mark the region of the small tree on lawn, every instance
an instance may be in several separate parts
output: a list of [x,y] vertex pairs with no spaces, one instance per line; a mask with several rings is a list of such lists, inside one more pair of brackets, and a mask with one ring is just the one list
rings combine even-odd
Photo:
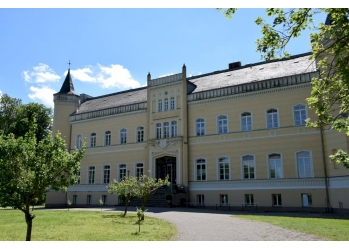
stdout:
[[104,203],[103,202],[102,197],[101,199],[100,197],[99,202],[101,209],[102,212],[102,207]]
[[26,240],[31,241],[32,222],[36,215],[30,213],[30,205],[34,199],[39,198],[49,190],[60,190],[65,192],[69,185],[75,184],[78,179],[78,173],[80,166],[80,162],[84,154],[84,148],[75,151],[71,154],[67,151],[65,141],[61,138],[59,132],[54,139],[50,136],[46,136],[38,143],[35,135],[36,127],[36,119],[30,123],[29,132],[22,137],[15,138],[14,134],[5,135],[0,133],[0,206],[3,207],[9,206],[24,213],[27,226]]
[[131,176],[131,177],[126,178],[119,182],[117,182],[114,178],[114,182],[107,186],[108,190],[109,193],[118,195],[120,197],[124,198],[125,202],[125,208],[123,216],[125,217],[127,213],[129,203],[130,203],[131,198],[136,196],[137,192],[136,193],[137,184],[137,180],[135,177]]
[[163,181],[161,178],[157,179],[157,180],[146,175],[143,175],[138,179],[137,184],[137,197],[141,199],[142,201],[141,210],[143,211],[142,220],[144,220],[144,216],[145,208],[148,198],[153,194],[161,187],[165,186],[165,185],[169,186],[171,184],[168,180],[168,175]]

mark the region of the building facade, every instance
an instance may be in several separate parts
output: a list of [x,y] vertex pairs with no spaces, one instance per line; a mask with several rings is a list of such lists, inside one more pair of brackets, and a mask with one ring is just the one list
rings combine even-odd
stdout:
[[106,187],[113,179],[120,180],[128,176],[147,174],[155,178],[169,176],[174,205],[183,205],[213,207],[224,209],[252,209],[298,211],[302,210],[317,211],[336,210],[349,207],[349,169],[330,161],[328,156],[338,149],[348,150],[348,138],[345,134],[327,129],[323,131],[305,126],[307,118],[317,120],[316,113],[308,108],[306,98],[310,96],[312,78],[318,76],[315,63],[309,60],[309,54],[301,54],[287,59],[244,65],[239,62],[229,64],[228,69],[192,77],[187,77],[185,64],[179,74],[154,79],[148,74],[146,87],[95,97],[75,92],[69,71],[60,91],[54,95],[54,134],[59,130],[65,138],[68,150],[81,147],[83,140],[87,143],[86,153],[81,163],[80,180],[65,193],[49,191],[46,206],[63,206],[68,198],[76,206],[98,205],[101,197],[106,205],[119,205],[118,196],[109,194]]

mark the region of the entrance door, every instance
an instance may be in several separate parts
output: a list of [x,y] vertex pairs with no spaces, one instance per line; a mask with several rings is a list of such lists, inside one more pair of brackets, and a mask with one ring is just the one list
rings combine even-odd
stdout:
[[168,174],[169,177],[169,182],[173,184],[176,184],[176,157],[165,156],[156,160],[156,178],[159,179],[157,178],[165,179]]

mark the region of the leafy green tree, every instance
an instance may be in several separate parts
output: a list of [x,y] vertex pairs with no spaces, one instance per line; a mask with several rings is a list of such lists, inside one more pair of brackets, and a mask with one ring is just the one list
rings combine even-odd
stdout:
[[2,95],[0,95],[0,130],[2,130],[4,134],[8,135],[12,125],[15,124],[17,120],[15,111],[17,107],[18,107],[23,104],[22,103],[21,99],[12,98],[6,94]]
[[[312,78],[312,90],[311,95],[307,100],[310,108],[315,110],[318,117],[316,121],[307,120],[307,126],[318,128],[322,131],[326,128],[332,128],[339,131],[345,131],[346,135],[349,136],[349,57],[349,8],[325,8],[317,9],[307,8],[291,9],[267,8],[266,12],[268,16],[273,17],[272,23],[267,23],[263,18],[259,17],[254,22],[261,27],[262,37],[256,41],[257,45],[257,51],[262,52],[262,59],[269,60],[279,57],[288,57],[289,55],[286,48],[290,40],[300,36],[305,29],[310,29],[314,31],[310,34],[312,53],[310,60],[316,60],[319,71],[319,78]],[[345,167],[349,168],[349,158],[348,153],[342,150],[338,150],[338,152],[330,157],[338,163],[342,163]],[[314,24],[313,17],[321,13],[327,14],[327,19],[325,23]],[[226,16],[231,18],[237,9],[235,8],[222,10]]]
[[118,195],[121,198],[125,200],[125,208],[123,216],[125,217],[127,213],[128,208],[131,198],[135,197],[137,193],[136,188],[137,190],[138,185],[137,184],[137,178],[136,178],[132,176],[124,179],[118,183],[114,178],[114,182],[110,184],[107,186],[108,190],[109,193]]
[[85,147],[70,154],[66,149],[65,141],[61,138],[58,132],[55,138],[47,136],[38,142],[35,135],[36,127],[35,117],[32,123],[30,122],[29,132],[22,137],[15,138],[14,134],[5,135],[0,133],[0,207],[11,207],[19,210],[24,213],[27,226],[26,240],[31,241],[32,222],[35,217],[30,211],[30,205],[35,199],[40,197],[50,189],[56,191],[60,190],[65,192],[69,185],[75,184],[78,179],[78,173],[80,166],[80,162],[84,154]]

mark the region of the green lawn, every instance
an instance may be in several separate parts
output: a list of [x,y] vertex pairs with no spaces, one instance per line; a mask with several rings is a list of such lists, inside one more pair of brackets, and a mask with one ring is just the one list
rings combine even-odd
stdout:
[[[112,212],[65,210],[36,210],[32,212],[37,216],[33,221],[32,241],[162,241],[171,240],[177,232],[177,229],[170,223],[166,221],[146,216],[144,221],[141,224],[141,233],[138,232],[137,216],[133,213],[128,213],[126,217],[122,217],[120,212]],[[26,225],[23,211],[4,209],[0,209],[0,241],[24,241],[26,236]]]
[[262,215],[234,215],[234,217],[256,221],[264,222],[268,223],[284,228],[306,233],[315,235],[327,240],[338,241],[349,241],[349,219],[339,219],[317,218],[291,217],[282,216]]

